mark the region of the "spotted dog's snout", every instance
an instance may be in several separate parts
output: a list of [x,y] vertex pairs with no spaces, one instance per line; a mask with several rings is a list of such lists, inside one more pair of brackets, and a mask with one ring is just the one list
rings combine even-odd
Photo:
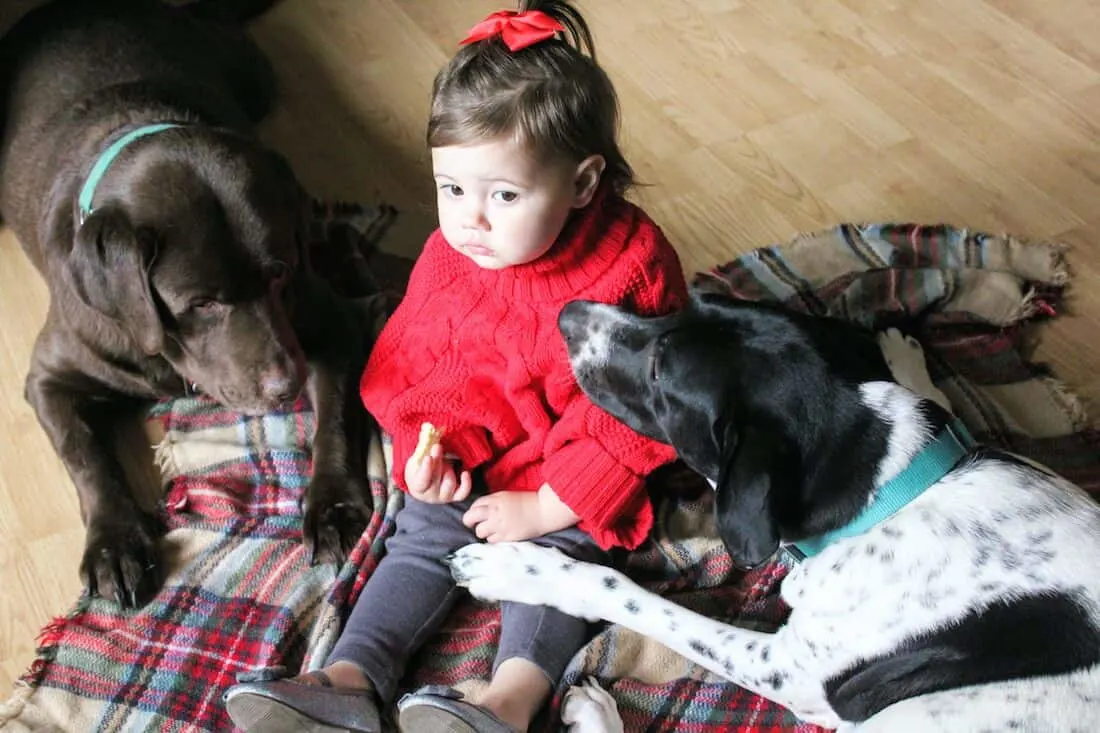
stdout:
[[613,318],[618,312],[610,306],[586,301],[574,301],[567,304],[560,313],[558,321],[559,328],[567,347],[572,368],[576,372],[586,372],[606,364],[609,358]]

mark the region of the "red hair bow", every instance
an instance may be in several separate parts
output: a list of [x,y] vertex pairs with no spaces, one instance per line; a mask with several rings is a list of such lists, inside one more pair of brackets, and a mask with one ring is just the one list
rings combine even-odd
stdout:
[[495,12],[469,30],[468,36],[459,45],[463,45],[488,39],[499,35],[510,51],[515,52],[532,45],[554,37],[557,33],[565,30],[562,24],[544,12],[535,10],[522,12],[512,11],[501,11]]

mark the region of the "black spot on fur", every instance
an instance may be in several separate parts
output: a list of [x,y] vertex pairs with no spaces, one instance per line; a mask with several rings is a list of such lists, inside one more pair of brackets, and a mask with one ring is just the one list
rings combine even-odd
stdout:
[[971,611],[953,624],[908,639],[886,654],[857,662],[851,669],[825,681],[826,696],[836,713],[846,721],[861,722],[898,701],[946,689],[973,688],[984,684],[1022,678],[1061,675],[1100,663],[1100,630],[1095,627],[1082,603],[1066,593],[1044,593],[996,601],[984,608]]
[[762,648],[760,657],[763,662],[768,662],[770,657],[770,646],[765,645]]
[[927,609],[932,610],[936,609],[941,598],[939,594],[930,590],[926,590],[919,598],[919,602],[921,606]]
[[625,610],[632,614],[636,614],[640,612],[640,607],[634,599],[628,599],[624,605]]
[[609,590],[613,590],[617,588],[618,584],[618,579],[612,576],[605,576],[603,579],[603,584],[605,588]]
[[756,642],[754,641],[750,641],[746,643],[745,647],[746,651],[751,652],[756,648]]
[[1019,510],[1019,516],[1024,519],[1033,522],[1047,515],[1048,511],[1041,506],[1036,504],[1030,504]]
[[882,534],[887,537],[893,539],[897,539],[903,536],[903,531],[900,529],[889,525],[881,527]]
[[969,529],[971,535],[979,544],[986,545],[995,545],[999,546],[1005,544],[1001,533],[994,527],[982,521],[974,521],[970,523]]
[[527,575],[534,576],[538,575],[539,571],[537,567],[533,565],[527,565],[525,569]]
[[689,647],[695,652],[713,661],[717,659],[717,656],[712,648],[705,644],[697,640],[693,640],[689,642]]

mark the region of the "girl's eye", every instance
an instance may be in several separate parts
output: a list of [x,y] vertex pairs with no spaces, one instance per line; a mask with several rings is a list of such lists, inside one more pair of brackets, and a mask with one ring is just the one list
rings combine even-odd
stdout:
[[461,197],[464,193],[460,186],[453,184],[441,184],[440,189],[447,197],[454,198]]
[[518,193],[511,191],[498,191],[493,194],[493,197],[499,201],[506,203],[514,202],[519,197]]

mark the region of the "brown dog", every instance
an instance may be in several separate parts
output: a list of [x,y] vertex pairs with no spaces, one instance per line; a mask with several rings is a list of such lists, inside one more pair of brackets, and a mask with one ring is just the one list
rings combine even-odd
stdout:
[[[35,345],[25,393],[78,490],[88,535],[80,572],[89,590],[129,606],[142,602],[160,587],[155,543],[161,530],[156,520],[138,506],[110,443],[120,408],[199,389],[233,409],[256,415],[293,402],[305,385],[317,415],[313,478],[304,498],[304,541],[316,560],[341,560],[363,531],[370,510],[357,429],[364,418],[354,386],[365,357],[353,319],[338,296],[311,272],[303,247],[308,203],[285,160],[258,144],[250,130],[270,106],[274,78],[265,58],[230,17],[234,2],[218,0],[175,9],[151,0],[60,0],[27,15],[0,43],[0,97],[5,115],[0,153],[0,211],[49,285],[51,300],[47,319]],[[269,2],[236,2],[239,20]]]

